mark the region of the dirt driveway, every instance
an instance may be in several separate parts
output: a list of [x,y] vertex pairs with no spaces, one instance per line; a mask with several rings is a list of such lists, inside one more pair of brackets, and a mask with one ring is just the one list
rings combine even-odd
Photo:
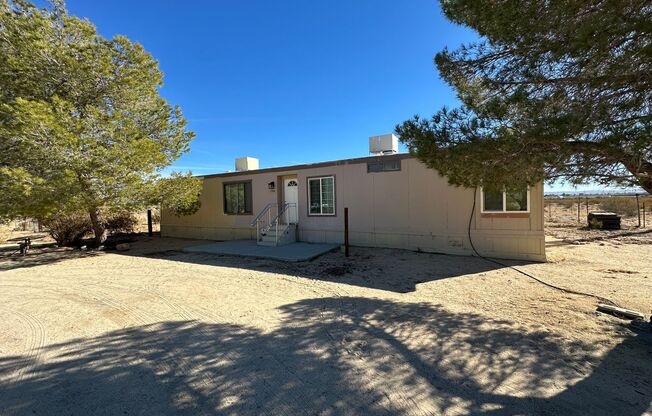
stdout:
[[[271,261],[181,253],[179,248],[197,242],[169,239],[144,239],[125,254],[51,250],[18,260],[0,259],[0,415],[113,415],[232,414],[236,415],[355,414],[541,414],[640,415],[652,412],[652,336],[648,328],[631,326],[627,322],[595,312],[596,300],[552,290],[519,274],[477,258],[422,254],[397,250],[355,249],[347,262],[340,253],[332,253],[306,264],[284,264]],[[624,244],[603,241],[580,244],[551,240],[548,252],[551,263],[517,266],[558,285],[592,292],[648,314],[652,304],[652,244]]]

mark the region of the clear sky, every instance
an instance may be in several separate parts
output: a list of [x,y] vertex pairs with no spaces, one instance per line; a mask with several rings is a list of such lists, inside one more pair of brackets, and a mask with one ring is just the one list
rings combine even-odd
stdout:
[[[395,125],[415,115],[429,116],[443,106],[457,106],[454,90],[440,79],[433,61],[435,53],[447,46],[452,49],[478,39],[474,31],[450,23],[442,14],[437,0],[332,0],[325,2],[300,0],[202,0],[183,2],[168,0],[115,0],[107,1],[67,0],[70,14],[90,19],[105,38],[120,34],[142,44],[158,60],[165,75],[161,93],[170,103],[180,105],[189,123],[189,129],[197,134],[189,153],[180,158],[169,170],[191,171],[198,175],[233,170],[235,157],[250,156],[260,158],[261,168],[364,156],[368,154],[368,136],[393,132]],[[573,189],[568,185],[546,186],[547,192]],[[596,185],[588,185],[578,190],[596,189]]]
[[142,44],[158,60],[165,75],[161,93],[170,102],[181,106],[192,130],[197,134],[189,153],[175,163],[173,168],[200,174],[233,170],[235,157],[250,156],[260,158],[261,168],[362,156],[368,155],[368,136],[392,132],[396,124],[416,114],[430,115],[443,105],[456,106],[455,92],[440,79],[433,61],[435,53],[447,45],[453,48],[477,38],[473,31],[451,24],[441,13],[437,0],[335,0],[324,2],[297,0],[225,0],[181,2],[155,0],[105,1],[67,0],[70,14],[90,19],[105,37],[122,34]]

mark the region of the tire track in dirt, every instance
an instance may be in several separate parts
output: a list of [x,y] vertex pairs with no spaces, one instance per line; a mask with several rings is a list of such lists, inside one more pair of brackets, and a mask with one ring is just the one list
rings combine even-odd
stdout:
[[46,332],[44,327],[40,320],[31,314],[12,309],[5,306],[0,306],[2,310],[17,317],[19,321],[23,322],[25,327],[29,327],[29,338],[27,350],[25,354],[25,365],[17,370],[17,373],[14,378],[16,382],[20,382],[26,377],[31,374],[38,363],[46,338]]
[[[84,287],[92,287],[93,289],[90,293],[94,294],[93,298],[121,312],[125,317],[132,316],[138,326],[146,327],[167,320],[161,313],[155,312],[118,300],[113,296],[105,291],[108,290],[123,290],[131,294],[135,293],[143,295],[156,295],[133,286],[128,286],[112,284],[106,284],[86,283]],[[187,380],[191,379],[193,366],[189,365],[186,361],[175,357],[179,357],[179,354],[174,354],[172,350],[167,352],[162,360],[146,360],[149,364],[158,369],[155,373],[159,373],[171,375],[175,378],[181,378]],[[200,385],[208,391],[210,391],[212,380],[208,379],[204,374],[200,374]],[[142,350],[139,348],[137,352],[144,358],[151,354],[147,354],[147,346],[143,346]],[[197,409],[198,414],[204,415],[208,414],[204,409],[205,405]],[[134,323],[126,319],[124,327],[130,327]],[[181,317],[190,321],[195,320],[185,314]],[[166,340],[173,340],[173,335],[162,338]],[[195,392],[194,396],[200,396],[200,392]],[[167,346],[172,346],[175,344],[171,341]],[[172,302],[165,302],[172,307]],[[186,386],[190,386],[188,382]]]
[[[125,319],[130,316],[137,322],[144,325],[152,324],[152,320],[161,322],[166,319],[162,313],[158,313],[152,310],[144,310],[130,302],[123,302],[115,299],[116,293],[111,294],[106,292],[117,290],[156,298],[177,316],[183,320],[196,321],[208,318],[219,321],[228,322],[233,321],[215,311],[198,305],[190,306],[182,306],[160,293],[159,289],[160,285],[151,285],[141,288],[137,286],[112,282],[96,283],[86,279],[77,281],[77,285],[92,289],[82,297],[86,302],[93,304],[100,303],[119,311],[122,317],[123,328],[135,322]],[[323,285],[313,279],[306,281],[302,278],[273,273],[273,277],[292,286],[299,287],[300,291],[315,297],[331,297],[342,298],[339,292]],[[285,359],[271,349],[265,349],[266,353],[286,373],[301,383],[308,385],[316,384],[306,380],[300,376],[295,368],[287,363]],[[167,357],[172,364],[181,371],[173,373],[170,364],[160,370],[178,377],[188,378],[198,366]],[[215,382],[200,370],[198,374],[202,390],[210,391]],[[79,292],[75,290],[69,290],[58,288],[50,290],[68,297],[79,296]],[[200,325],[196,329],[209,340],[212,335]],[[271,398],[274,394],[274,386],[266,386],[266,392]],[[238,358],[228,352],[223,357],[236,362]],[[247,276],[250,281],[258,280],[258,276]],[[43,280],[39,283],[51,286],[52,282]],[[206,279],[216,281],[209,276],[202,276],[202,280]],[[338,342],[331,337],[335,348]],[[40,285],[39,290],[47,289]],[[302,400],[300,395],[297,399]]]
[[[174,364],[174,368],[168,364],[165,373],[170,374],[174,374],[175,378],[180,376],[188,380],[192,380],[193,370],[198,370],[194,373],[198,378],[200,386],[208,393],[203,395],[196,389],[194,396],[201,396],[204,401],[208,401],[209,393],[217,384],[213,378],[209,376],[196,365],[191,363],[186,359],[173,358],[168,355],[164,360],[169,360]],[[169,299],[156,291],[142,289],[137,287],[113,284],[109,285],[103,284],[91,284],[88,286],[93,286],[96,293],[102,293],[105,297],[109,296],[102,289],[124,290],[130,293],[137,293],[143,295],[154,296],[162,302],[184,321],[193,322],[198,322],[197,317],[193,316],[187,309]],[[124,302],[120,307],[127,313],[136,316],[143,326],[152,325],[151,319],[147,319],[147,315],[143,314],[141,308],[130,306]],[[195,327],[206,339],[211,339],[212,335],[202,327],[202,324]],[[162,322],[167,319],[159,313],[154,313],[156,322]],[[174,341],[174,335],[170,335],[163,338],[167,340]],[[200,410],[201,414],[207,414],[203,405]],[[232,353],[228,353],[224,356],[235,360],[235,357],[229,357]],[[174,346],[174,342],[170,342],[168,346]],[[174,354],[178,357],[184,354]],[[182,371],[173,371],[175,368]],[[190,386],[188,382],[186,385]]]
[[[129,316],[133,316],[139,325],[146,326],[152,324],[152,320],[143,312],[141,308],[129,306],[127,303],[116,300],[109,294],[102,290],[102,285],[92,284],[85,284],[84,288],[93,287],[83,299],[92,304],[101,304],[107,306],[122,313],[122,328],[131,327],[133,322],[125,318]],[[187,379],[191,379],[191,367],[168,354],[162,361],[158,361],[146,360],[155,367],[159,367],[160,372],[164,374],[172,374],[176,377],[180,376]],[[49,292],[56,295],[63,296],[79,296],[78,292],[65,289],[30,285],[0,285],[0,288],[4,286],[32,290],[36,289],[42,292]],[[209,387],[212,381],[203,376],[201,378],[202,386]],[[141,290],[136,290],[132,287],[122,287],[122,289],[132,292],[147,293]],[[161,322],[164,318],[159,314],[154,314],[155,321]],[[200,414],[208,414],[202,407]],[[145,359],[147,355],[144,350],[141,354]],[[35,360],[29,355],[28,360],[33,362]],[[15,381],[21,381],[24,377],[19,377]],[[42,339],[39,346],[43,345]],[[176,369],[181,370],[181,372],[174,370]],[[169,364],[164,362],[169,360]],[[31,321],[26,321],[29,322],[31,328]],[[47,283],[42,280],[41,283]],[[120,288],[116,286],[111,288]],[[189,318],[186,314],[184,317]]]
[[[4,284],[0,284],[0,287],[10,287],[15,289],[17,288],[27,290],[39,291],[41,295],[46,293],[52,295],[53,299],[58,300],[65,298],[68,300],[87,305],[96,306],[99,304],[107,306],[113,309],[120,310],[115,304],[108,299],[90,295],[81,295],[78,291],[67,290],[58,286],[54,287],[48,287],[43,285],[50,283],[44,280],[41,285],[17,284],[12,285]],[[122,321],[122,327],[128,326],[128,321],[123,318]],[[40,299],[43,296],[39,296]]]
[[[301,287],[302,290],[317,298],[329,297],[330,296],[340,299],[344,298],[341,293],[331,288],[324,286],[328,285],[314,279],[308,279],[296,276],[288,276],[277,273],[265,272],[273,275],[274,278],[296,287]],[[276,353],[274,349],[270,349],[268,352],[272,359],[292,377],[301,383],[314,386],[319,386],[319,384],[300,376],[295,368],[287,364],[285,360]],[[338,343],[325,327],[324,331],[333,342],[333,347],[336,348]],[[303,403],[304,395],[299,394],[295,401],[298,403]],[[322,318],[322,322],[328,322],[320,310],[319,314]],[[340,302],[340,310],[343,310],[343,302]],[[247,277],[251,280],[258,280],[253,277]],[[345,296],[349,296],[348,291]],[[275,392],[272,389],[272,394]]]
[[[144,289],[131,286],[111,284],[107,286],[106,284],[96,285],[91,286],[100,287],[109,287],[113,289],[125,290],[131,293],[137,293],[156,296],[160,300],[180,317],[185,320],[194,322],[199,319],[209,317],[214,320],[218,317],[225,322],[229,322],[229,320],[225,320],[223,316],[200,306],[184,307],[172,301],[163,295],[158,291],[159,285],[148,286]],[[316,383],[306,380],[297,374],[296,370],[290,367],[274,350],[271,349],[266,351],[271,358],[286,372],[300,382],[309,385],[317,385]],[[281,278],[294,285],[298,285],[308,289],[313,293],[317,295],[323,295],[308,285],[294,280]],[[214,335],[203,329],[203,325],[199,325],[196,330],[207,339],[211,339]],[[266,393],[272,396],[275,394],[275,387],[265,383],[264,386]],[[236,357],[234,352],[227,352],[223,357],[236,362],[238,357]],[[207,381],[204,376],[205,381],[210,383],[215,381],[209,378]],[[331,291],[327,291],[328,294],[336,294]],[[301,395],[297,399],[301,400]],[[188,311],[194,311],[194,314]]]

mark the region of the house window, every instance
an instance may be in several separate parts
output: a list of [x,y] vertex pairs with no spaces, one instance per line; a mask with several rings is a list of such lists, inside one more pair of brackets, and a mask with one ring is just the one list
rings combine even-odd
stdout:
[[375,162],[371,162],[367,163],[367,169],[368,173],[380,172],[391,171],[401,171],[401,162],[399,158],[394,160]]
[[529,203],[530,195],[529,188],[524,188],[526,189],[515,191],[486,191],[482,190],[482,212],[492,213],[499,212],[529,212]]
[[252,214],[252,202],[251,181],[245,182],[233,182],[224,184],[224,210],[225,214],[234,215],[243,215]]
[[309,178],[308,181],[309,215],[335,215],[335,181],[334,176],[327,176],[329,177]]

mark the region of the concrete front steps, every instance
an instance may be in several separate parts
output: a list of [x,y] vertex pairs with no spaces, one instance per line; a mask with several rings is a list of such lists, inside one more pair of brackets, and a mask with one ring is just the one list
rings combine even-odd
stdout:
[[261,240],[257,242],[258,245],[265,246],[277,246],[290,244],[296,242],[296,224],[278,224],[278,241],[276,235],[276,227],[273,227],[269,230],[263,235]]

